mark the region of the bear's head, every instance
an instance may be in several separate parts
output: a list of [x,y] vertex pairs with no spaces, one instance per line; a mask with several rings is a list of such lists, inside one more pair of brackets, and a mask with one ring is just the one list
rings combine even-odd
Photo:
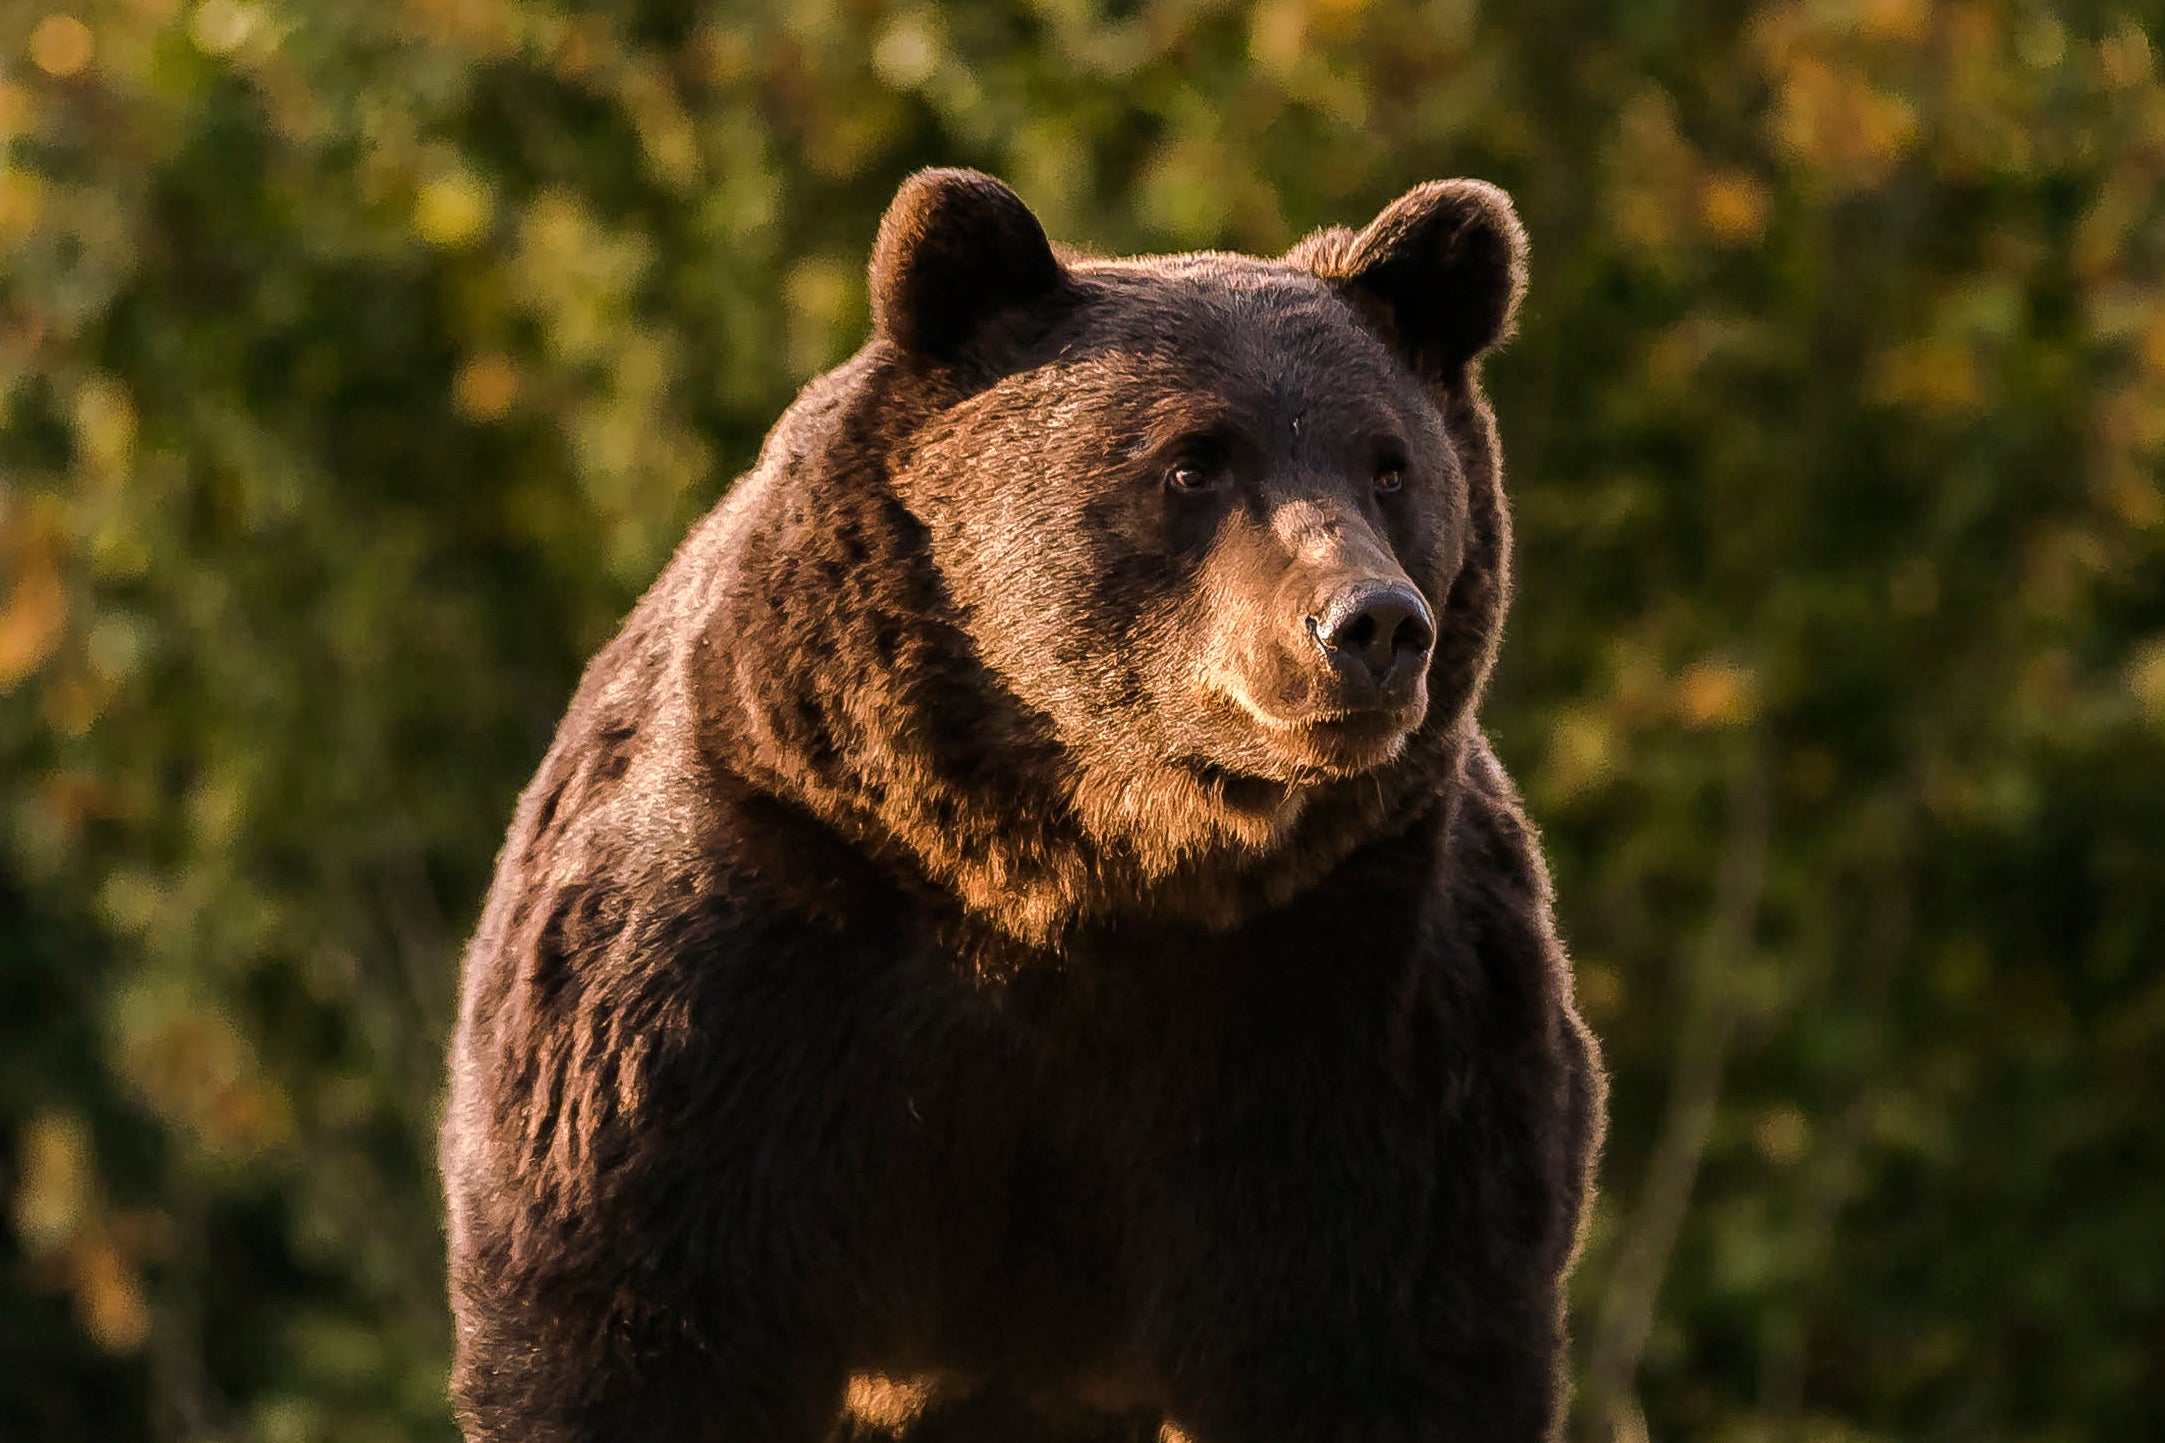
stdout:
[[870,269],[876,335],[855,361],[808,391],[766,459],[795,523],[765,538],[771,588],[822,578],[779,662],[733,694],[765,717],[753,730],[769,779],[859,839],[893,853],[1015,936],[1041,943],[1095,917],[1149,915],[1222,926],[1287,898],[1374,836],[1433,805],[1452,778],[1501,623],[1508,547],[1493,426],[1478,384],[1478,359],[1507,332],[1523,283],[1524,236],[1503,192],[1474,180],[1431,183],[1407,193],[1361,231],[1327,230],[1274,261],[1218,253],[1110,261],[1056,251],[1024,203],[996,180],[969,171],[924,171],[906,183],[882,222]]

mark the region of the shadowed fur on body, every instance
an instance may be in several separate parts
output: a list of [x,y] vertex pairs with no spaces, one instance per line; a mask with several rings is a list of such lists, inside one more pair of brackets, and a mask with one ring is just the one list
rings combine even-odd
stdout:
[[515,818],[467,963],[444,1136],[459,1416],[470,1440],[1118,1439],[1174,1430],[1198,1442],[1550,1438],[1558,1424],[1562,1293],[1600,1133],[1600,1070],[1573,1002],[1535,839],[1474,718],[1507,598],[1508,519],[1478,358],[1506,331],[1522,285],[1523,236],[1502,193],[1469,180],[1417,187],[1361,232],[1323,231],[1277,261],[1220,254],[1108,261],[1055,252],[1022,202],[989,177],[937,170],[908,181],[884,220],[871,263],[876,333],[859,355],[809,387],[591,667]]

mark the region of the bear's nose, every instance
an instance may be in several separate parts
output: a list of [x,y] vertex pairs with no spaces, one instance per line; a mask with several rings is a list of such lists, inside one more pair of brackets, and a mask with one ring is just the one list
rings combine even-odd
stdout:
[[1356,677],[1365,674],[1379,689],[1415,672],[1425,660],[1435,638],[1430,610],[1419,592],[1405,583],[1365,580],[1341,589],[1318,614],[1308,618],[1309,630],[1328,658]]

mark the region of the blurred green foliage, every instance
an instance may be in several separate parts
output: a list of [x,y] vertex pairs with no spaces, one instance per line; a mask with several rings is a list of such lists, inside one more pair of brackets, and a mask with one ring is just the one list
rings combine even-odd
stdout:
[[1309,226],[1359,220],[1419,178],[1479,173],[1514,190],[1535,239],[1535,282],[1520,341],[1492,367],[1520,524],[1520,597],[1489,722],[1546,828],[1586,999],[1617,1075],[1605,1196],[1578,1280],[1583,1438],[2072,1441],[2165,1433],[2165,155],[2156,7],[1898,1],[1040,0],[1033,4],[472,0],[0,0],[0,1438],[384,1440],[449,1436],[432,1126],[456,960],[515,794],[543,749],[579,668],[805,378],[852,350],[867,326],[861,268],[880,206],[917,164],[974,163],[1011,179],[1061,238],[1103,249],[1282,248]]

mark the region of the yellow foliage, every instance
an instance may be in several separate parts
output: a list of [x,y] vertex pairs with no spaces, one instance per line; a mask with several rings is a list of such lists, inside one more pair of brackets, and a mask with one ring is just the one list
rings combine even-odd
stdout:
[[1812,1127],[1806,1115],[1793,1105],[1784,1105],[1769,1110],[1760,1117],[1753,1130],[1753,1139],[1758,1152],[1772,1164],[1787,1166],[1801,1161],[1809,1151],[1812,1139]]
[[78,75],[90,65],[95,53],[95,39],[89,27],[72,15],[56,12],[43,18],[30,34],[29,48],[32,61],[42,71],[57,78],[68,78]]
[[696,63],[695,73],[707,84],[717,86],[729,85],[744,78],[753,70],[756,59],[752,38],[741,31],[710,22],[701,26],[694,34],[690,49]]
[[1725,171],[1712,174],[1701,182],[1699,194],[1700,219],[1707,231],[1717,242],[1728,245],[1742,245],[1757,241],[1764,234],[1769,206],[1767,188],[1754,177],[1740,172]]
[[666,72],[657,66],[643,65],[631,68],[624,78],[622,93],[651,173],[675,188],[690,189],[701,180],[701,157],[695,127],[684,109]]
[[1538,789],[1553,801],[1563,801],[1601,789],[1613,777],[1616,768],[1618,739],[1610,718],[1588,705],[1560,707],[1550,729],[1549,742],[1539,775]]
[[783,295],[788,314],[788,350],[794,372],[807,376],[832,363],[846,347],[839,331],[859,284],[858,267],[831,257],[810,257],[791,266],[784,281]]
[[1641,372],[1648,386],[1665,397],[1683,398],[1700,384],[1702,370],[1713,362],[1731,336],[1733,323],[1724,317],[1693,314],[1651,338],[1641,364]]
[[488,186],[471,172],[455,169],[424,182],[416,195],[413,223],[416,234],[429,243],[449,250],[472,246],[487,232],[494,215],[494,198]]
[[2103,77],[2108,85],[2115,89],[2129,89],[2150,82],[2154,75],[2154,58],[2149,39],[2140,26],[2130,19],[2123,19],[2114,34],[2098,42],[2098,56]]
[[1308,0],[1307,28],[1312,39],[1319,44],[1340,45],[1357,36],[1368,22],[1371,0]]
[[1878,404],[1915,409],[1937,415],[1960,415],[1975,410],[1983,397],[1983,384],[1970,348],[1949,340],[1927,339],[1900,345],[1882,354],[1873,364],[1867,392]]
[[2125,674],[2127,688],[2151,722],[2165,725],[2165,634],[2160,634],[2135,648]]
[[263,19],[262,12],[253,6],[234,0],[207,0],[197,8],[190,26],[190,36],[199,49],[208,55],[223,56],[236,52],[258,31]]
[[517,47],[519,18],[510,0],[406,0],[406,14],[413,31],[438,44],[452,47],[478,58],[493,58],[511,54]]
[[63,634],[68,607],[54,544],[39,531],[15,538],[12,529],[0,532],[0,552],[12,550],[14,582],[0,597],[0,689],[10,688],[33,673],[51,657]]
[[1616,228],[1625,240],[1654,260],[1664,258],[1674,250],[1679,223],[1686,223],[1695,205],[1694,194],[1701,161],[1678,129],[1673,102],[1667,92],[1653,87],[1634,96],[1625,108],[1608,158]]
[[92,1339],[109,1352],[126,1353],[138,1350],[148,1338],[151,1320],[140,1271],[109,1236],[86,1239],[70,1256],[70,1274],[79,1318]]
[[552,55],[552,68],[557,78],[568,83],[577,83],[588,79],[608,65],[613,64],[618,52],[605,20],[598,16],[584,15],[564,21],[556,31]]
[[2070,259],[2077,274],[2092,285],[2108,285],[2125,262],[2129,238],[2145,221],[2152,199],[2154,183],[2145,170],[2127,168],[2105,181],[2091,198],[2078,222],[2072,242]]
[[1609,665],[1609,702],[1612,713],[1620,726],[1627,728],[1652,722],[1668,715],[1669,677],[1659,652],[1627,635],[1612,646]]
[[69,1112],[46,1112],[33,1117],[21,1131],[17,1179],[11,1210],[14,1229],[26,1255],[51,1282],[72,1292],[83,1329],[107,1352],[130,1352],[141,1346],[149,1334],[150,1314],[140,1271],[123,1246],[126,1241],[139,1248],[155,1241],[155,1229],[148,1230],[137,1220],[107,1218],[102,1207],[93,1141],[84,1120]]
[[2064,647],[2047,646],[2030,653],[2019,661],[2012,698],[2017,712],[2028,717],[2035,725],[2048,728],[2065,717],[2076,699],[2077,680],[2074,659]]
[[2099,535],[2088,526],[2068,523],[2039,524],[2025,539],[2022,555],[2019,597],[2025,609],[2035,616],[2064,619],[2079,613],[2097,579],[2111,570],[2111,555]]
[[1925,39],[1929,32],[1933,9],[1932,0],[1864,0],[1859,18],[1862,33],[1875,40],[1915,44]]
[[1214,136],[1195,135],[1171,141],[1160,148],[1142,177],[1140,200],[1144,216],[1183,245],[1203,246],[1221,239],[1231,222],[1233,183],[1238,175],[1239,163]]
[[0,250],[9,247],[36,228],[42,209],[43,183],[41,178],[30,172],[10,169],[0,171]]
[[1840,183],[1861,188],[1879,183],[1917,145],[1919,125],[1910,103],[1903,97],[1874,89],[1862,76],[1807,61],[1795,69],[1781,95],[1780,136],[1787,147],[1800,158],[1828,172]]
[[936,28],[936,17],[925,12],[905,11],[889,22],[881,32],[872,49],[871,60],[875,73],[887,84],[899,90],[915,89],[933,76],[942,59],[942,40]]
[[2029,17],[2015,38],[2018,57],[2033,69],[2046,70],[2058,67],[2066,57],[2066,31],[2055,16],[2040,10]]
[[518,248],[512,259],[511,274],[525,306],[541,318],[551,354],[579,365],[598,361],[623,340],[629,295],[648,267],[648,248],[641,238],[607,232],[576,195],[552,187],[536,196],[520,219]]
[[101,714],[110,695],[110,689],[81,666],[59,667],[40,695],[40,715],[55,732],[64,737],[77,738],[85,736]]
[[1305,0],[1271,0],[1256,9],[1252,18],[1249,42],[1249,54],[1263,70],[1282,75],[1291,72],[1301,61],[1307,48],[1309,16]]
[[2154,376],[2165,378],[2165,301],[2160,301],[2142,335],[2138,352],[2140,362],[2144,370]]
[[34,103],[31,91],[25,86],[0,79],[0,139],[4,139],[28,129],[33,115]]
[[212,1157],[243,1158],[287,1141],[294,1131],[291,1105],[276,1083],[258,1072],[253,1053],[229,1016],[199,1009],[184,1001],[168,1001],[169,1012],[149,999],[138,998],[122,1042],[120,1062],[147,1105],[183,1130]]
[[1757,712],[1757,678],[1751,670],[1729,661],[1711,658],[1692,664],[1681,673],[1676,684],[1677,715],[1688,727],[1703,728],[1731,725],[1748,720]]
[[134,405],[125,387],[112,376],[97,376],[86,382],[75,399],[74,430],[80,458],[93,474],[109,481],[123,477],[131,461],[137,438],[138,420]]
[[11,1208],[15,1230],[26,1251],[33,1258],[54,1252],[72,1240],[88,1219],[95,1201],[95,1167],[89,1130],[80,1117],[68,1113],[46,1112],[31,1119],[20,1135],[16,1187]]
[[2100,439],[2115,452],[2128,459],[2147,458],[2147,454],[2165,446],[2165,386],[2153,381],[2147,383],[2118,387],[2102,393],[2094,404],[2094,421]]
[[453,383],[453,405],[462,416],[478,422],[496,421],[508,414],[518,398],[521,382],[517,367],[509,357],[498,351],[488,351],[469,357],[459,369]]
[[1582,957],[1576,968],[1579,1003],[1586,1016],[1597,1025],[1621,1012],[1626,1002],[1626,990],[1616,968],[1601,963],[1585,961]]
[[2132,528],[2143,530],[2165,524],[2165,491],[2153,469],[2123,458],[2106,461],[2099,485],[2104,503],[2117,518]]

